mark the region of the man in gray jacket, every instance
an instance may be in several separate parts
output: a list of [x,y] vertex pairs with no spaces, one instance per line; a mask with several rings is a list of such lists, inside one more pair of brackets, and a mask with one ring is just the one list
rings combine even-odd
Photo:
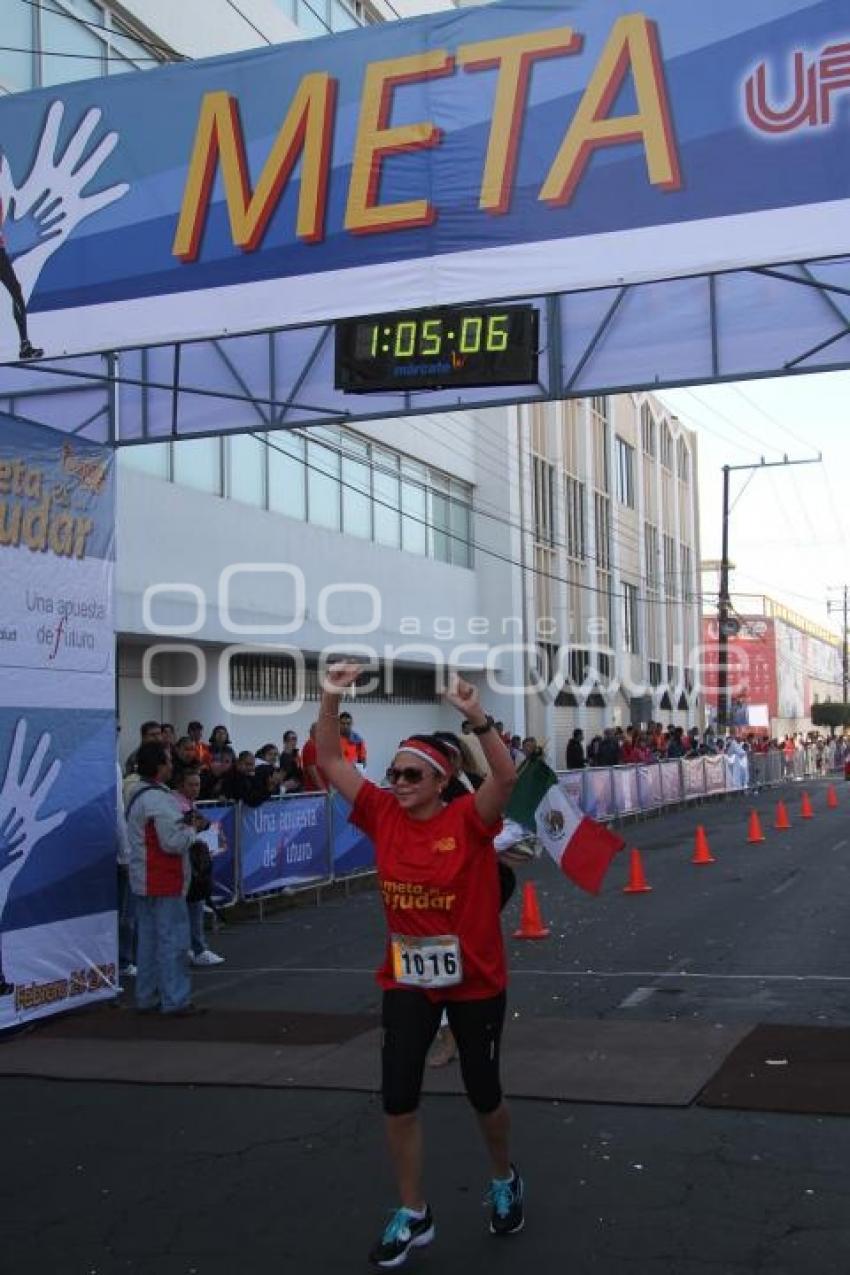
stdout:
[[183,815],[174,795],[166,786],[172,770],[171,756],[160,741],[143,742],[138,751],[137,766],[140,782],[133,790],[125,809],[130,850],[129,867],[130,886],[135,898],[137,937],[136,1007],[140,1011],[182,1016],[199,1012],[191,1001],[191,983],[187,956],[190,940],[186,898],[190,877],[189,849],[197,835],[194,814]]

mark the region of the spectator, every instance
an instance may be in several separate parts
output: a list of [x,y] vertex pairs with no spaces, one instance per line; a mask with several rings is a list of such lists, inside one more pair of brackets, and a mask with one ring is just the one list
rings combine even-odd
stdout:
[[191,984],[188,971],[189,923],[185,899],[190,879],[189,849],[195,838],[194,816],[183,817],[174,795],[166,786],[173,767],[168,752],[159,740],[150,740],[139,746],[137,763],[140,781],[128,803],[126,813],[130,851],[129,874],[136,908],[137,946],[136,1008],[141,1012],[160,1012],[165,1015],[184,1016],[199,1012],[190,1000]]
[[597,752],[597,765],[609,767],[620,764],[620,748],[613,728],[609,727],[604,729],[604,733]]
[[161,730],[161,740],[168,748],[173,749],[176,742],[176,735],[174,727],[171,723],[164,722],[160,724]]
[[211,756],[209,746],[203,741],[203,725],[199,720],[194,720],[188,723],[187,730],[188,735],[195,747],[198,762],[202,768],[209,766]]
[[365,742],[361,736],[353,730],[353,720],[350,712],[342,712],[339,716],[340,740],[343,759],[348,762],[357,766],[361,773],[365,773],[367,755]]
[[149,720],[142,723],[140,730],[140,738],[139,745],[128,757],[125,764],[124,775],[128,776],[137,773],[137,762],[139,750],[142,744],[161,740],[161,724],[157,721]]
[[566,755],[566,766],[568,770],[580,769],[585,768],[586,764],[585,755],[583,745],[583,731],[579,728],[574,729],[571,739],[567,744]]
[[135,914],[133,896],[130,886],[129,873],[130,849],[122,793],[122,773],[116,760],[117,797],[117,913],[119,976],[135,977],[137,970],[135,959]]
[[180,738],[171,750],[172,762],[172,772],[171,785],[173,789],[177,790],[183,772],[187,769],[199,769],[199,760],[197,754],[196,747],[188,735]]
[[256,764],[259,765],[263,764],[277,768],[279,767],[279,752],[276,746],[272,743],[268,743],[261,746],[255,753]]
[[538,743],[535,737],[529,736],[522,740],[522,752],[525,760],[530,760],[535,757],[543,755],[543,749]]
[[222,755],[226,749],[234,750],[226,727],[222,725],[217,725],[213,730],[210,736],[209,743],[210,760],[211,762]]
[[[205,897],[196,893],[191,881],[187,898],[187,906],[190,936],[189,959],[191,964],[197,967],[214,966],[223,963],[225,958],[215,953],[207,946],[204,933]],[[175,795],[180,809],[184,816],[188,814],[197,814],[198,818],[195,822],[196,831],[207,831],[210,826],[209,822],[196,808],[195,804],[199,798],[201,789],[200,770],[196,768],[184,768],[179,781],[175,786]]]
[[287,730],[283,736],[283,747],[280,757],[280,766],[283,778],[282,786],[284,791],[291,792],[301,791],[304,787],[304,777],[301,758],[298,748],[298,739],[295,730]]
[[327,781],[323,773],[318,766],[315,738],[317,724],[315,721],[310,727],[308,740],[303,747],[301,760],[303,776],[303,792],[328,791]]
[[203,800],[207,800],[225,796],[224,790],[234,768],[236,759],[234,751],[230,746],[226,746],[212,757],[208,768],[201,770],[202,788],[201,796]]
[[507,746],[515,765],[519,767],[525,759],[525,755],[522,751],[522,740],[520,735],[515,734],[510,737],[510,740]]
[[234,766],[222,781],[221,792],[227,799],[241,801],[253,806],[260,804],[265,798],[265,783],[256,775],[256,757],[248,750],[244,750],[238,754]]

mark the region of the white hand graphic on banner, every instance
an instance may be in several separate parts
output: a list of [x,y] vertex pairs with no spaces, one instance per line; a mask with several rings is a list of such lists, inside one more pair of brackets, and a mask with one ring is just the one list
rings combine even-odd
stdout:
[[3,232],[25,300],[29,301],[39,276],[46,263],[82,221],[124,196],[129,189],[128,183],[118,183],[104,190],[87,195],[82,194],[114,149],[119,139],[116,132],[108,133],[84,160],[85,151],[101,119],[101,111],[94,107],[87,112],[60,154],[59,136],[65,108],[61,101],[55,101],[49,107],[36,155],[29,172],[20,186],[16,185],[7,158],[0,155],[0,206],[3,216]]
[[60,759],[54,759],[43,776],[38,778],[52,739],[49,733],[42,734],[25,769],[22,761],[27,730],[27,720],[21,717],[16,726],[5,777],[0,794],[0,924],[12,882],[37,844],[64,822],[67,812],[62,810],[45,817],[40,816],[40,812],[61,769]]

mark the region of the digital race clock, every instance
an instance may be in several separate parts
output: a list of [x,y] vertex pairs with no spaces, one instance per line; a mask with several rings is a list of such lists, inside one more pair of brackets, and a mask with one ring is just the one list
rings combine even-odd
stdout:
[[444,307],[428,311],[414,311],[338,321],[335,326],[335,388],[352,393],[535,383],[538,379],[538,311],[531,304],[496,307]]

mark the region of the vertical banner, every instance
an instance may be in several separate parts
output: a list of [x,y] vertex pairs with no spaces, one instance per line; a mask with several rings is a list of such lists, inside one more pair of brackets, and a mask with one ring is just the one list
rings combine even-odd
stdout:
[[612,773],[612,778],[614,794],[614,806],[616,813],[620,815],[634,812],[640,809],[638,790],[638,777],[637,768],[630,766],[613,768]]
[[352,806],[338,794],[334,794],[332,801],[333,839],[333,870],[335,878],[375,869],[375,853],[373,844],[363,832],[347,821]]
[[212,859],[212,901],[219,909],[238,902],[236,867],[236,842],[237,812],[235,804],[225,803],[219,804],[202,802],[197,804],[212,826],[206,833],[200,834],[200,839],[206,843]]
[[0,580],[3,586],[0,619],[0,1031],[62,1009],[115,995],[117,959],[116,894],[116,744],[112,586],[114,555],[114,459],[105,448],[0,414]]
[[240,852],[241,893],[244,898],[326,879],[330,876],[330,841],[327,797],[322,794],[314,796],[299,796],[268,801],[255,808],[243,806],[241,811]]

